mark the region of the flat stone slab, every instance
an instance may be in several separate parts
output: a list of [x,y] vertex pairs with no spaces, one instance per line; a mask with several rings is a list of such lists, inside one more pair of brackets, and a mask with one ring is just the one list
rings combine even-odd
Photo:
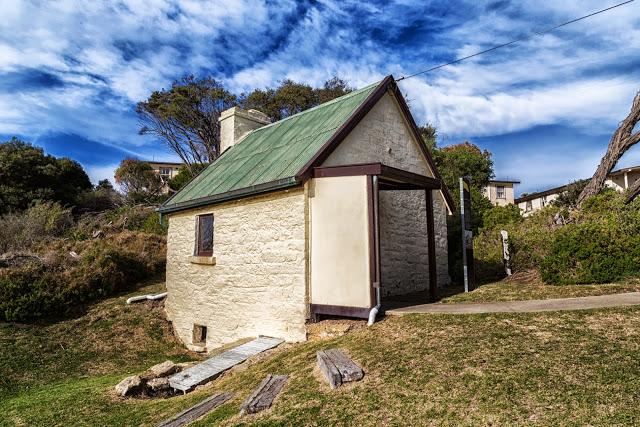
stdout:
[[363,378],[364,374],[363,370],[341,350],[337,349],[330,349],[317,352],[317,363],[320,370],[329,384],[331,388],[336,388],[340,386],[345,382],[358,381]]
[[275,347],[285,341],[281,339],[268,337],[259,337],[259,338],[226,351],[207,360],[170,377],[169,382],[172,388],[182,391],[186,393],[192,390],[197,386],[213,380],[223,372],[255,355]]
[[268,375],[247,399],[246,399],[241,408],[240,415],[256,413],[269,408],[272,404],[274,400],[283,388],[288,378],[286,375]]
[[222,393],[214,395],[195,405],[178,414],[172,418],[159,424],[158,427],[178,427],[183,426],[195,421],[203,416],[207,413],[215,409],[233,397],[232,393]]
[[540,300],[515,301],[503,302],[477,303],[443,304],[423,304],[384,311],[388,315],[399,315],[423,313],[460,314],[483,313],[522,312],[520,313],[592,309],[623,306],[640,305],[640,292],[594,296]]

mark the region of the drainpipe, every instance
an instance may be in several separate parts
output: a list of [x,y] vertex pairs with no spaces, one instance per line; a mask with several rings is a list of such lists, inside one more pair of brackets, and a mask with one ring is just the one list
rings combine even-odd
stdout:
[[374,219],[375,256],[376,270],[374,286],[376,295],[376,305],[370,310],[368,321],[368,327],[374,324],[377,314],[381,306],[380,283],[380,256],[379,233],[379,222],[378,175],[373,175],[373,197]]

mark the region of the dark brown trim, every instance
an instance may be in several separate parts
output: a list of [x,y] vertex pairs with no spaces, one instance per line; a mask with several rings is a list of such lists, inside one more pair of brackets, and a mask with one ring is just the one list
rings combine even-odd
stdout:
[[368,216],[368,227],[369,259],[370,291],[370,308],[376,305],[375,296],[375,289],[374,284],[377,278],[377,270],[376,253],[377,249],[375,228],[376,226],[375,211],[374,207],[377,199],[374,194],[373,176],[367,176],[367,194]]
[[335,305],[311,304],[310,307],[312,316],[323,315],[329,315],[350,317],[363,318],[368,318],[370,308],[364,307],[337,306]]
[[410,184],[418,188],[422,189],[426,188],[440,190],[442,186],[441,180],[414,173],[379,163],[365,163],[361,164],[352,164],[339,166],[323,167],[317,167],[313,168],[313,178],[340,177],[349,176],[378,175],[384,183],[398,184]]
[[420,142],[423,141],[414,119],[406,102],[394,80],[392,85],[390,85],[390,89],[397,101],[409,125],[410,129],[413,134],[414,138],[418,141],[418,145],[431,169],[435,179],[439,180],[443,183],[440,189],[451,212],[454,212],[455,208],[455,203],[449,191],[436,167],[436,166],[425,144]]
[[[442,181],[441,177],[430,154],[426,148],[425,144],[421,143],[422,139],[414,119],[405,100],[400,91],[392,75],[388,75],[378,86],[356,110],[351,116],[301,169],[296,175],[296,179],[303,182],[314,176],[314,168],[320,166],[346,137],[359,123],[388,90],[396,99],[414,137],[436,180]],[[450,211],[453,212],[455,204],[447,187],[443,183],[440,188]]]
[[317,167],[313,168],[313,178],[338,177],[350,176],[373,175],[378,175],[382,173],[382,167],[381,163],[368,163],[364,164],[359,164],[325,167]]
[[437,297],[437,281],[436,254],[434,218],[433,195],[432,190],[425,190],[426,212],[428,243],[429,276],[429,293],[432,301],[436,301]]
[[406,184],[414,184],[422,188],[426,188],[438,190],[442,189],[442,182],[441,180],[414,173],[385,165],[381,165],[381,178],[385,181],[393,181]]
[[381,98],[386,92],[388,86],[395,83],[393,76],[389,75],[383,79],[377,87],[340,127],[333,135],[300,170],[296,175],[297,179],[304,181],[313,176],[313,168],[321,165],[335,149],[358,124]]

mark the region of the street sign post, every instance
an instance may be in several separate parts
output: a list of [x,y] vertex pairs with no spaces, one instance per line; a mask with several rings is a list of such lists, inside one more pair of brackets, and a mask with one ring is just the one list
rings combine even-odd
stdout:
[[471,223],[472,213],[470,186],[469,181],[465,178],[460,178],[460,198],[461,214],[462,236],[462,240],[464,287],[465,293],[475,289],[475,276],[473,250],[473,235]]

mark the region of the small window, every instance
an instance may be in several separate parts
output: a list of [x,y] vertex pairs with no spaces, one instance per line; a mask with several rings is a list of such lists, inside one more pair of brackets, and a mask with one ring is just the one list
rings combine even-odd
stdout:
[[526,203],[526,207],[525,211],[528,212],[530,212],[532,209],[532,201],[527,201]]
[[503,186],[496,186],[496,197],[499,199],[504,199],[506,198],[505,193],[505,187]]
[[542,207],[548,206],[547,205],[547,196],[542,196],[541,203]]
[[213,252],[213,241],[214,219],[213,214],[203,215],[197,216],[196,242],[195,253],[196,256],[212,256]]
[[193,331],[193,336],[192,343],[195,345],[206,345],[207,330],[207,326],[197,325],[194,324]]
[[171,168],[165,167],[160,167],[159,169],[159,173],[163,180],[167,180],[170,179],[171,175]]

